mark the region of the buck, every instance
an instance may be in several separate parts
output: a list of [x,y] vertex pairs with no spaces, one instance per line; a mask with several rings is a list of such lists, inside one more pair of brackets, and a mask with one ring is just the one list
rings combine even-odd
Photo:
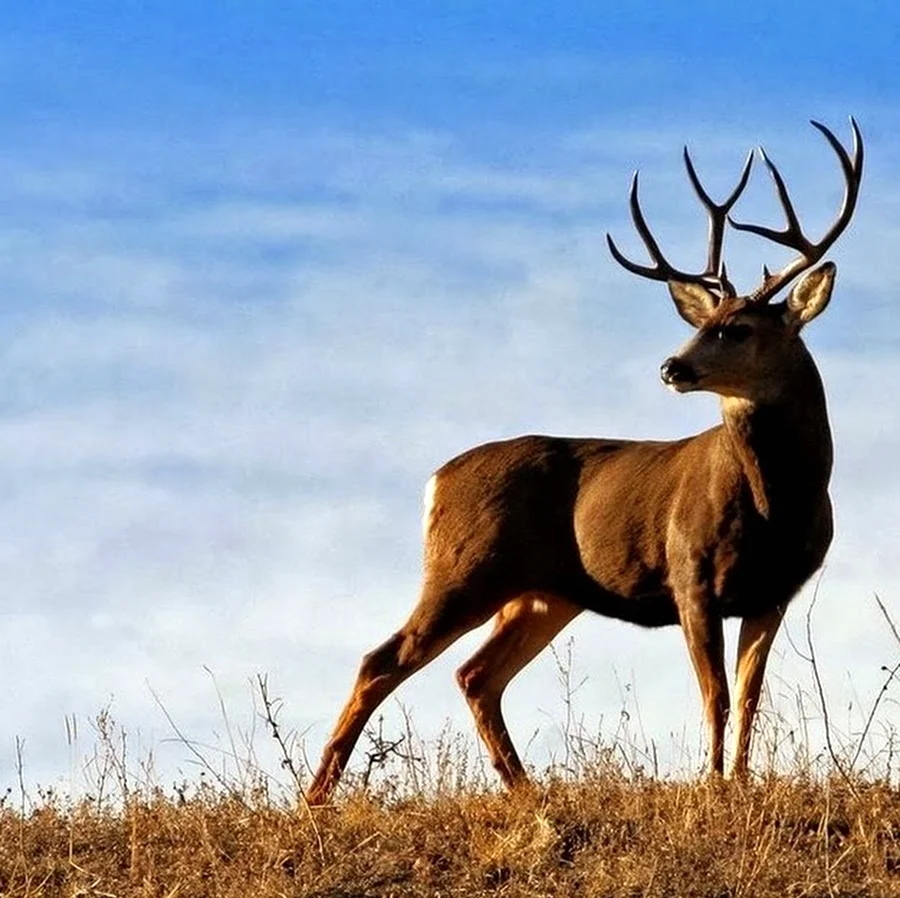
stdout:
[[[828,488],[832,465],[832,443],[823,387],[818,370],[799,333],[828,306],[836,269],[829,261],[814,268],[852,219],[862,175],[864,143],[852,117],[853,157],[825,125],[813,122],[837,154],[846,187],[837,218],[818,243],[805,236],[781,175],[760,147],[787,221],[782,230],[734,221],[729,213],[748,183],[753,157],[750,153],[735,189],[723,203],[714,203],[701,184],[685,147],[686,173],[709,218],[708,265],[699,275],[677,270],[665,259],[642,214],[635,173],[629,199],[631,216],[653,264],[643,266],[626,258],[607,234],[609,248],[615,260],[635,275],[666,282],[677,311],[697,333],[660,367],[663,382],[678,393],[706,390],[721,397],[722,423],[697,435],[672,442],[526,436],[478,446],[447,462],[430,479],[425,496],[423,582],[419,599],[405,625],[363,659],[354,685],[306,795],[312,806],[327,802],[370,715],[395,688],[463,635],[494,617],[491,636],[456,674],[492,763],[509,789],[528,780],[501,713],[504,687],[574,618],[585,609],[646,627],[680,624],[699,684],[709,737],[708,771],[722,774],[729,691],[724,660],[723,620],[741,618],[736,670],[734,746],[730,774],[745,775],[767,657],[788,602],[823,561],[834,532]],[[764,266],[761,284],[750,294],[738,296],[721,257],[728,224],[790,249],[795,256],[774,274]],[[785,300],[772,303],[774,296],[802,274]]]

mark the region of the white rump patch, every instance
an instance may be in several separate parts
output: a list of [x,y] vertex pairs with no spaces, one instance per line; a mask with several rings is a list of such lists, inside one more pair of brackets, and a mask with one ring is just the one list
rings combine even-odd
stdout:
[[429,480],[426,486],[423,501],[423,516],[422,520],[423,536],[427,538],[430,529],[435,498],[437,479],[436,473]]

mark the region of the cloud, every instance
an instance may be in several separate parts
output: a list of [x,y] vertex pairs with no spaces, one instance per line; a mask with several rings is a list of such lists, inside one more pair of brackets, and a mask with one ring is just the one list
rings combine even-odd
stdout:
[[[678,139],[639,128],[610,135],[566,134],[526,163],[504,164],[444,135],[316,133],[293,142],[288,163],[284,135],[261,132],[256,141],[212,140],[215,173],[170,148],[148,183],[138,162],[116,157],[108,180],[97,157],[14,164],[17,172],[0,285],[10,299],[0,358],[0,526],[7,613],[0,646],[18,681],[0,700],[0,712],[29,742],[29,768],[44,782],[64,769],[63,715],[89,718],[113,696],[116,716],[152,741],[169,732],[148,691],[148,682],[188,733],[203,739],[219,725],[206,665],[232,707],[245,707],[248,678],[267,670],[315,755],[349,685],[359,657],[402,622],[418,590],[421,489],[434,466],[472,444],[521,432],[671,438],[700,430],[717,420],[710,398],[670,396],[657,384],[657,364],[687,336],[661,289],[630,279],[608,261],[602,236],[609,228],[637,255],[626,206],[627,177],[637,158],[643,163],[648,214],[673,259],[703,259],[703,217],[679,170]],[[896,179],[885,169],[840,252],[843,294],[810,333],[829,386],[838,451],[835,479],[839,532],[821,587],[816,626],[829,689],[843,700],[847,669],[861,695],[872,689],[893,649],[869,595],[895,582],[897,417],[887,388],[897,375],[897,340],[881,326],[878,354],[850,337],[871,331],[900,285],[891,257]],[[699,725],[696,690],[678,631],[648,633],[614,622],[582,618],[572,628],[579,667],[591,678],[579,697],[590,718],[617,713],[623,697],[617,679],[634,677],[647,730],[659,736]],[[401,690],[427,733],[449,716],[469,727],[449,672],[479,640],[476,634]],[[560,716],[553,660],[543,657],[511,689],[508,714],[520,741]],[[733,179],[747,140],[694,128],[706,180],[717,189]],[[826,151],[790,174],[800,197],[837,176]],[[759,245],[734,241],[736,272],[755,277]],[[783,680],[806,677],[803,665],[781,644]],[[786,147],[802,159],[814,135],[802,130]],[[0,771],[12,782],[13,746],[0,751]],[[771,197],[759,195],[747,213],[772,215]]]

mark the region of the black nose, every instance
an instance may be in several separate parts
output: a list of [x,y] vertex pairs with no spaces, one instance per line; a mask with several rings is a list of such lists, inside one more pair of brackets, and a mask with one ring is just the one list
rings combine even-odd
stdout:
[[694,383],[698,380],[696,374],[691,366],[680,359],[676,357],[670,357],[663,362],[660,369],[661,378],[665,384],[671,385],[681,383]]

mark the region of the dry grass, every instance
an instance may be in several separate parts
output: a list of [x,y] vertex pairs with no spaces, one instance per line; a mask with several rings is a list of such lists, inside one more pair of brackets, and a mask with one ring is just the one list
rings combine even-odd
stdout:
[[890,786],[838,780],[816,782],[780,777],[748,786],[635,781],[609,771],[576,783],[552,782],[530,794],[465,793],[389,803],[357,793],[311,817],[301,808],[282,807],[263,796],[228,796],[209,787],[182,801],[159,794],[133,798],[115,811],[88,800],[65,806],[50,799],[26,815],[7,807],[0,814],[0,891],[3,895],[232,896],[272,896],[443,895],[760,896],[900,896],[900,795]]
[[[304,775],[297,772],[291,739],[282,737],[268,696],[263,704],[284,753],[283,766],[291,787],[280,786],[247,757],[232,777],[207,765],[197,784],[183,783],[169,792],[128,771],[125,737],[106,713],[96,721],[98,744],[89,764],[95,783],[90,795],[74,799],[44,791],[32,800],[24,790],[8,793],[0,808],[0,896],[273,896],[569,896],[900,896],[900,794],[890,781],[894,755],[888,750],[860,760],[857,746],[841,743],[843,755],[809,757],[792,745],[793,772],[771,773],[748,784],[660,778],[645,772],[652,754],[621,730],[610,744],[586,739],[576,727],[569,731],[566,763],[546,772],[536,788],[511,796],[490,787],[494,780],[458,737],[445,733],[426,759],[409,726],[401,739],[389,739],[375,726],[360,754],[365,758],[332,807],[311,811],[296,796]],[[758,754],[775,760],[786,737],[770,717]]]
[[[376,721],[334,806],[310,811],[298,797],[305,775],[300,744],[279,726],[279,702],[269,696],[264,678],[257,683],[260,712],[282,757],[279,778],[262,770],[250,743],[230,738],[232,767],[213,766],[171,721],[176,735],[202,769],[197,781],[164,790],[153,782],[152,763],[131,760],[124,735],[105,712],[95,722],[96,746],[86,767],[88,790],[70,798],[45,791],[30,797],[20,772],[19,788],[0,798],[0,896],[152,896],[162,898],[414,896],[691,896],[767,898],[790,896],[900,896],[900,797],[893,729],[882,717],[882,700],[894,686],[900,665],[885,670],[884,686],[861,716],[862,724],[854,734],[840,734],[829,720],[810,638],[811,681],[798,695],[792,723],[768,712],[757,740],[756,762],[769,772],[749,783],[710,782],[658,773],[655,749],[629,728],[629,713],[606,739],[586,733],[572,706],[571,654],[558,660],[564,696],[564,754],[531,791],[502,794],[467,740],[448,732],[429,747],[418,741],[408,718],[400,734],[385,735]],[[809,737],[810,723],[818,724],[823,739]],[[249,746],[239,759],[236,746]]]

